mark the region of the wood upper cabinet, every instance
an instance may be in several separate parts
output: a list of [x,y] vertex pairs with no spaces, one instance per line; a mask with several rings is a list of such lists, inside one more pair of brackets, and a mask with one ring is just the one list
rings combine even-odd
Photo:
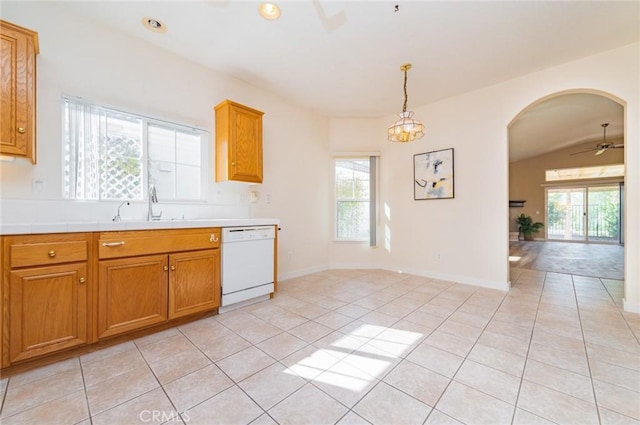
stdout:
[[89,339],[89,326],[88,302],[91,282],[88,263],[91,234],[55,234],[51,235],[13,236],[3,238],[3,291],[5,299],[3,315],[5,319],[3,331],[3,366],[88,343]]
[[1,95],[0,106],[0,154],[28,158],[35,164],[36,160],[36,56],[39,52],[38,33],[5,21],[0,20],[0,34],[1,38],[0,53],[0,91]]
[[170,319],[216,308],[220,306],[220,274],[219,270],[220,260],[220,249],[171,254],[169,258],[170,265],[169,282],[169,315]]
[[263,176],[262,125],[263,112],[248,107],[229,100],[225,100],[215,107],[216,160],[216,181],[223,181],[230,180],[257,183],[262,183]]
[[167,281],[168,261],[166,255],[147,256],[100,261],[98,268],[99,272],[98,283],[98,338],[105,338],[163,322],[167,320]]

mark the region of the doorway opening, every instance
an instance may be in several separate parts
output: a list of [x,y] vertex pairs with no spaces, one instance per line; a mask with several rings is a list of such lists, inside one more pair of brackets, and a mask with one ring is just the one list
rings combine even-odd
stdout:
[[[624,280],[624,181],[626,174],[624,170],[625,117],[624,102],[607,93],[588,89],[581,89],[555,93],[537,100],[518,113],[508,126],[509,154],[509,201],[509,256],[509,273],[526,268],[619,280]],[[516,218],[522,214],[545,224],[544,229],[536,234],[533,242],[517,241],[518,229]],[[622,167],[623,172],[611,174],[616,166]],[[615,149],[603,149],[605,143]]]

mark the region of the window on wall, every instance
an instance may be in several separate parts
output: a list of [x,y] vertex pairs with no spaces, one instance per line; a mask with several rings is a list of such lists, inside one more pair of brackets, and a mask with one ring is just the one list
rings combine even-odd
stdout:
[[611,164],[609,165],[595,166],[575,168],[546,170],[545,173],[545,181],[558,181],[582,179],[595,179],[599,178],[624,177],[624,164]]
[[376,239],[375,231],[376,209],[376,187],[375,180],[376,174],[377,158],[373,156],[358,158],[339,158],[335,159],[335,238],[342,241],[368,241],[374,247]]
[[146,200],[148,184],[155,184],[159,200],[164,201],[203,201],[204,172],[203,161],[205,157],[206,132],[185,126],[125,112],[75,99],[64,98],[64,195],[72,199],[99,200]]

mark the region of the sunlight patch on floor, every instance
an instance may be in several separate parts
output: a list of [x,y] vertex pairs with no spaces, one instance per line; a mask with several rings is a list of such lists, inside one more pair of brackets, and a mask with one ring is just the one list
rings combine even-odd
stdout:
[[323,348],[319,348],[312,354],[285,370],[285,373],[294,374],[313,381],[327,384],[358,392],[362,391],[371,381],[378,379],[417,343],[424,335],[417,332],[366,324],[359,327]]

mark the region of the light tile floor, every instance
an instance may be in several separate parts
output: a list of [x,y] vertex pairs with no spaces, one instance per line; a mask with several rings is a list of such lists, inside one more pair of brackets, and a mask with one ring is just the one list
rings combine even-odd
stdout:
[[124,424],[143,423],[228,424],[541,424],[640,424],[640,315],[621,312],[622,282],[530,270],[512,270],[513,287],[508,293],[408,275],[376,270],[332,270],[282,282],[274,299],[0,380],[2,403],[0,421],[4,424]]

